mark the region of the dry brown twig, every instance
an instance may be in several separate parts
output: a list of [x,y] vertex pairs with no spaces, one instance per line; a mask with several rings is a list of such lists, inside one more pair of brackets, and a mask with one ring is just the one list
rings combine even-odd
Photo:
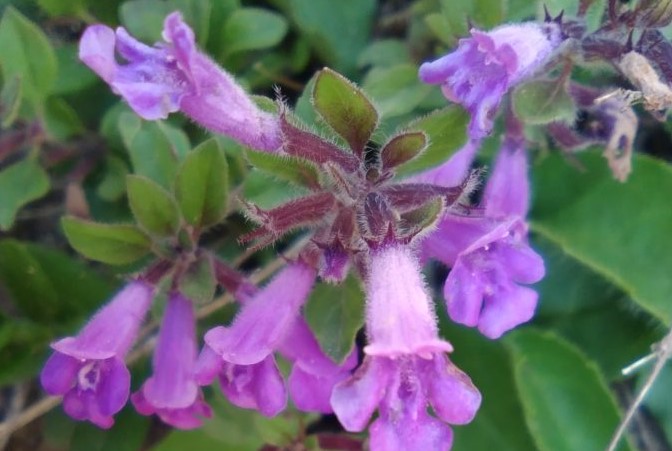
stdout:
[[629,375],[650,361],[655,360],[655,364],[644,385],[638,393],[618,427],[607,448],[607,451],[615,451],[621,438],[625,432],[634,415],[653,385],[665,365],[672,357],[672,328],[667,335],[658,343],[653,348],[653,352],[630,365],[622,370],[623,375]]

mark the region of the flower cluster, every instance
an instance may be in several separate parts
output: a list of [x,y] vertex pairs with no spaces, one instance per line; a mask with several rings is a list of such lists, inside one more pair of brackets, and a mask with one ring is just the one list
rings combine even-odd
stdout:
[[[476,328],[493,339],[533,317],[538,295],[529,285],[544,277],[544,263],[527,242],[528,183],[525,141],[518,121],[510,116],[501,149],[479,205],[469,205],[469,196],[478,186],[478,174],[469,172],[483,137],[491,129],[496,110],[507,90],[543,66],[560,42],[562,36],[556,24],[504,26],[487,33],[472,30],[472,38],[461,41],[458,51],[420,68],[421,80],[442,84],[446,96],[465,105],[472,115],[469,143],[444,164],[404,180],[396,176],[396,168],[418,156],[428,145],[428,136],[422,131],[404,129],[379,146],[371,145],[378,120],[376,109],[361,90],[328,68],[318,74],[312,98],[317,111],[335,135],[329,139],[309,131],[283,103],[275,114],[260,110],[234,79],[197,50],[192,31],[176,12],[165,19],[164,42],[152,48],[137,41],[124,30],[95,25],[84,32],[79,57],[95,71],[144,119],[159,119],[179,110],[206,128],[273,155],[298,172],[308,194],[267,210],[244,201],[245,212],[257,227],[239,240],[257,247],[269,245],[292,230],[305,229],[312,240],[265,287],[257,287],[220,262],[214,263],[220,285],[232,292],[241,307],[231,324],[206,331],[202,351],[198,353],[194,303],[172,282],[153,356],[153,374],[130,399],[139,413],[154,414],[177,428],[194,428],[211,415],[202,388],[216,381],[231,404],[273,416],[284,410],[289,397],[299,410],[335,414],[347,431],[363,431],[375,411],[379,414],[369,428],[372,450],[450,449],[452,442],[451,424],[468,424],[480,406],[481,396],[468,377],[447,358],[453,347],[440,337],[435,307],[423,279],[420,263],[432,257],[451,267],[443,292],[448,314],[453,321]],[[154,296],[154,284],[140,278],[124,287],[76,336],[53,343],[54,353],[42,371],[42,384],[50,394],[63,396],[67,414],[108,428],[129,397],[130,375],[124,363]],[[358,275],[365,285],[365,328],[367,340],[360,363],[356,346],[340,363],[332,360],[322,349],[301,312],[317,280],[339,285],[350,272]],[[292,364],[287,383],[275,359],[279,356]],[[347,102],[330,102],[326,86]],[[127,62],[118,64],[115,51]]]

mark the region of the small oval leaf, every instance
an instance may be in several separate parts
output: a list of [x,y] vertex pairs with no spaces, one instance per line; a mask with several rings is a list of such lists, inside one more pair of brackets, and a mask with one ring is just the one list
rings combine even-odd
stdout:
[[407,162],[419,155],[427,147],[427,137],[423,132],[419,131],[418,132],[404,133],[398,135],[389,140],[383,147],[381,151],[381,157],[384,170],[388,170]]
[[61,219],[62,226],[68,240],[72,247],[87,258],[105,263],[116,265],[128,264],[136,261],[149,253],[151,245],[151,239],[134,225],[122,224],[105,224],[92,222],[69,216]]
[[337,134],[344,138],[356,155],[361,155],[376,127],[378,122],[378,113],[365,94],[358,87],[341,75],[325,67],[318,75],[314,86],[313,95],[314,106],[317,111]]
[[170,236],[175,234],[179,227],[180,221],[180,217],[177,205],[175,201],[167,191],[155,182],[148,178],[136,175],[129,175],[127,178],[127,189],[130,207],[137,222],[148,232],[162,236]]
[[223,218],[227,208],[228,168],[226,159],[218,143],[214,138],[202,143],[188,154],[178,172],[175,187],[175,194],[184,217],[187,222],[196,226],[207,226],[215,224]]

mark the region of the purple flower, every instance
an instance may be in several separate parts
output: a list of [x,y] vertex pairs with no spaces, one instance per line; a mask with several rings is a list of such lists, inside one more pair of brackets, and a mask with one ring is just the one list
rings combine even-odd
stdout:
[[446,161],[440,165],[414,175],[406,180],[412,183],[424,183],[447,187],[451,187],[458,186],[465,181],[469,174],[470,167],[481,144],[480,140],[469,140],[460,150],[456,152]]
[[[336,385],[332,393],[331,404],[342,425],[349,431],[358,432],[364,429],[374,411],[378,410],[379,416],[370,427],[370,445],[372,450],[415,449],[448,450],[452,443],[452,430],[444,423],[461,424],[470,422],[480,405],[481,396],[468,377],[451,363],[444,353],[452,350],[451,345],[439,338],[432,302],[426,291],[418,263],[407,247],[396,244],[373,251],[367,283],[367,329],[369,345],[364,348],[366,356],[363,364],[352,377]],[[427,411],[430,406],[438,418],[431,417]]]
[[[258,108],[253,101],[235,81],[233,77],[196,49],[193,31],[184,23],[180,14],[176,12],[166,17],[163,33],[164,42],[151,47],[136,40],[122,27],[115,31],[103,25],[94,25],[87,28],[80,43],[79,58],[111,86],[114,91],[122,96],[136,113],[145,119],[152,120],[166,118],[168,114],[179,110],[203,126],[215,132],[226,135],[254,148],[271,151],[279,148],[281,143],[279,125],[277,117]],[[128,64],[119,65],[115,59],[115,50]]]
[[537,293],[530,288],[519,285],[535,283],[543,277],[545,271],[543,261],[539,255],[529,247],[527,240],[528,227],[524,219],[529,205],[529,189],[527,179],[527,163],[522,138],[508,136],[500,152],[494,170],[486,187],[484,197],[484,217],[461,217],[447,214],[439,224],[438,229],[422,242],[424,256],[436,258],[452,267],[444,287],[444,295],[450,317],[456,322],[470,326],[477,326],[482,333],[490,338],[497,338],[510,329],[531,319],[537,304]]
[[192,429],[201,425],[203,417],[211,417],[211,412],[203,397],[194,375],[197,351],[194,314],[192,302],[177,292],[172,292],[169,298],[153,358],[153,375],[145,382],[140,390],[132,395],[131,399],[137,411],[144,415],[156,414],[165,422],[181,429]]
[[97,312],[77,336],[62,339],[52,344],[52,348],[56,351],[47,361],[41,373],[41,384],[50,395],[62,395],[65,413],[77,420],[88,420],[103,428],[109,428],[114,424],[113,415],[122,409],[128,399],[130,383],[130,374],[123,360],[133,343],[153,297],[153,288],[147,284],[139,281],[134,281],[125,286],[107,305]]
[[205,334],[206,345],[200,356],[197,376],[200,384],[207,385],[218,375],[224,393],[231,402],[240,407],[258,409],[263,415],[272,416],[278,414],[286,405],[287,393],[273,354],[280,346],[294,327],[299,318],[299,310],[307,299],[316,278],[315,270],[302,263],[293,263],[285,267],[266,287],[244,303],[241,310],[230,327],[217,326]]
[[546,62],[561,42],[561,32],[556,23],[540,24],[529,22],[520,24],[504,25],[487,32],[472,29],[470,38],[461,39],[457,50],[436,60],[422,65],[419,72],[420,79],[425,83],[441,84],[443,93],[449,100],[459,103],[469,110],[472,116],[469,131],[471,138],[476,139],[481,138],[489,133],[492,127],[495,114],[502,98],[509,89],[530,76]]

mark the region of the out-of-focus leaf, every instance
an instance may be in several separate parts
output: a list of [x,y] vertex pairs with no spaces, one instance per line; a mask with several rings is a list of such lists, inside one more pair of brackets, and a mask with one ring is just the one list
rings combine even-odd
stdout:
[[315,287],[305,308],[305,317],[316,337],[323,351],[337,362],[342,362],[353,348],[355,336],[364,323],[364,294],[359,282],[355,276],[349,275],[343,283],[336,285],[321,283]]
[[176,202],[169,192],[153,181],[145,177],[130,174],[127,178],[127,188],[130,206],[136,220],[144,229],[151,233],[161,236],[170,236],[176,233],[180,224],[180,214]]
[[46,101],[44,118],[45,126],[47,132],[53,139],[63,141],[84,131],[84,127],[76,111],[67,103],[63,99],[52,97]]
[[263,444],[281,447],[286,447],[297,437],[302,426],[301,415],[291,411],[273,418],[267,418],[260,415],[256,411],[237,408],[224,399],[218,392],[210,401],[214,411],[213,418],[204,424],[202,428],[192,431],[175,431],[171,433],[152,450],[157,451],[182,451],[186,448],[194,448],[200,451],[220,451],[224,450],[247,451],[256,451],[263,448]]
[[143,175],[153,180],[166,188],[170,188],[175,178],[178,164],[177,149],[173,144],[165,130],[166,126],[152,122],[143,122],[133,113],[124,112],[119,115],[118,125],[122,138],[131,158],[135,174]]
[[75,422],[58,409],[45,417],[44,426],[46,442],[59,449],[67,449],[71,451],[134,451],[141,449],[151,423],[151,418],[139,415],[129,404],[119,414],[115,415],[115,426],[107,430],[99,428],[89,422]]
[[78,55],[78,45],[74,43],[63,44],[56,48],[55,52],[58,64],[58,76],[51,92],[52,95],[59,95],[72,94],[94,85],[99,79],[96,74],[79,60]]
[[558,246],[566,253],[601,275],[620,288],[643,308],[667,324],[672,323],[672,304],[669,297],[672,292],[672,278],[668,276],[672,265],[672,241],[668,239],[672,224],[672,208],[661,207],[669,204],[669,194],[672,190],[672,170],[667,163],[636,153],[633,163],[634,171],[626,183],[620,183],[614,180],[604,160],[596,153],[588,152],[579,159],[587,170],[579,172],[559,155],[547,157],[533,172],[535,198],[532,213],[532,226],[535,231]]
[[0,171],[0,230],[9,230],[13,225],[17,212],[26,204],[45,195],[49,190],[50,184],[48,176],[44,169],[35,160],[27,158],[12,165]]
[[265,9],[257,8],[242,8],[234,11],[228,18],[221,32],[224,52],[226,56],[242,51],[263,49],[275,46],[282,41],[288,30],[288,25],[286,19],[280,15]]
[[134,225],[120,224],[108,224],[96,223],[71,217],[63,217],[61,223],[66,236],[72,247],[87,258],[115,265],[121,265],[131,263],[136,261],[149,253],[152,241]]
[[325,67],[317,76],[313,90],[313,102],[316,110],[333,130],[346,140],[353,151],[357,154],[361,154],[375,129],[378,121],[377,111],[363,92],[351,82],[341,75]]
[[265,152],[259,152],[248,150],[246,154],[251,164],[257,168],[279,178],[309,189],[319,187],[319,175],[316,167],[311,163],[306,160],[291,156],[281,155]]
[[387,67],[410,62],[410,57],[408,49],[404,41],[395,39],[384,39],[373,42],[364,49],[359,56],[357,62],[359,67],[372,66],[383,67]]
[[572,121],[576,114],[576,107],[573,100],[563,85],[554,80],[536,80],[522,85],[515,89],[513,96],[513,110],[520,119],[529,124],[546,124],[555,121]]
[[422,131],[427,135],[429,144],[422,154],[400,167],[398,172],[404,174],[416,172],[435,166],[445,161],[465,144],[467,139],[466,128],[468,120],[468,114],[462,109],[456,106],[450,106],[413,121],[403,128],[409,131]]
[[48,323],[58,320],[69,320],[76,315],[89,312],[108,296],[111,290],[110,283],[88,268],[82,263],[60,252],[35,244],[6,239],[0,242],[0,281],[17,310],[24,316],[32,320]]
[[[540,450],[557,451],[568,450],[600,451],[605,449],[619,422],[619,414],[617,405],[595,365],[571,345],[553,334],[528,329],[512,332],[504,339],[513,356],[515,381],[525,412],[525,418],[535,442]],[[619,450],[631,449],[624,444]]]
[[535,285],[535,289],[539,294],[539,304],[535,317],[536,323],[550,328],[577,346],[595,362],[599,365],[608,380],[614,380],[622,378],[620,370],[630,362],[649,352],[650,345],[661,338],[661,331],[655,327],[655,321],[647,314],[635,308],[623,292],[598,273],[585,266],[581,262],[566,254],[558,247],[548,240],[535,236],[533,241],[534,247],[543,256],[546,268],[546,274],[543,280]]
[[442,12],[446,20],[450,27],[450,33],[456,38],[462,37],[468,34],[469,30],[469,23],[473,23],[478,29],[488,30],[504,22],[507,0],[441,0],[441,6]]
[[0,67],[2,71],[2,78],[6,81],[18,76],[21,80],[24,96],[36,109],[49,93],[56,79],[57,73],[57,61],[53,48],[45,35],[40,28],[30,21],[15,9],[10,6],[5,9],[0,25]]
[[217,284],[212,263],[210,258],[206,256],[201,256],[194,262],[184,274],[180,280],[180,286],[179,290],[184,296],[198,304],[204,304],[213,300]]
[[7,80],[5,80],[0,91],[0,125],[3,129],[11,126],[17,117],[20,109],[22,97],[22,88],[21,77],[15,76]]
[[123,196],[126,191],[126,177],[129,172],[127,165],[122,159],[114,156],[109,156],[106,160],[104,173],[104,177],[97,187],[96,192],[102,199],[112,202],[119,200]]
[[158,0],[131,0],[122,3],[119,12],[120,19],[125,28],[137,39],[150,44],[161,41],[161,33],[165,17],[175,10],[174,6],[169,2]]
[[412,111],[435,89],[431,86],[418,81],[417,68],[414,64],[400,64],[395,66],[385,67],[376,67],[368,73],[362,84],[363,90],[373,98],[383,119],[402,115]]
[[348,76],[355,70],[358,56],[367,43],[376,6],[375,0],[340,0],[336,3],[331,0],[288,0],[286,4],[294,21],[300,30],[308,39],[322,59],[332,68]]
[[481,407],[471,423],[454,427],[454,448],[468,450],[537,451],[526,425],[521,402],[514,389],[513,368],[510,358],[501,341],[486,340],[475,330],[457,326],[446,318],[444,305],[442,301],[437,300],[437,307],[439,315],[442,335],[448,339],[455,349],[450,358],[461,370],[467,373],[483,396]]
[[437,12],[428,14],[424,19],[428,27],[437,38],[446,45],[452,45],[455,40],[455,36],[451,31],[451,25],[445,14]]
[[202,143],[189,153],[179,170],[175,184],[175,194],[185,219],[190,224],[200,226],[208,226],[218,223],[224,216],[227,208],[228,168],[226,159],[216,140],[211,139]]
[[48,14],[52,16],[73,16],[77,17],[84,14],[86,11],[88,0],[70,0],[66,1],[58,0],[38,0],[39,6]]

